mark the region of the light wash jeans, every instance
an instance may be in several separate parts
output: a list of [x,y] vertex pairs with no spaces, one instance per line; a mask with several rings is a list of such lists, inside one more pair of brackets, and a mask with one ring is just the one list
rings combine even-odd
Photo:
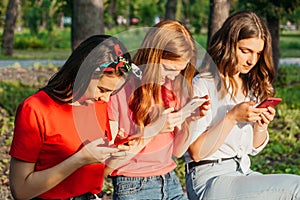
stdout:
[[156,200],[187,200],[187,198],[183,192],[182,188],[180,184],[179,180],[174,171],[172,171],[164,175],[138,178],[139,177],[128,177],[120,176],[112,177],[114,189],[113,200],[143,200],[147,199]]
[[218,164],[210,164],[198,166],[186,172],[186,184],[188,196],[190,200],[243,200],[300,200],[300,176],[287,174],[270,174],[264,175],[256,172],[250,171],[246,174],[242,174],[237,160],[231,159]]

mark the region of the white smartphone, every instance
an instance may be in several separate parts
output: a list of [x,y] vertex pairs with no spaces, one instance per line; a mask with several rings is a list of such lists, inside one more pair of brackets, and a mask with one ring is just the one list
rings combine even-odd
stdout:
[[178,112],[182,112],[183,117],[186,118],[190,116],[195,110],[201,106],[204,102],[209,101],[205,98],[194,98],[192,99],[181,108]]

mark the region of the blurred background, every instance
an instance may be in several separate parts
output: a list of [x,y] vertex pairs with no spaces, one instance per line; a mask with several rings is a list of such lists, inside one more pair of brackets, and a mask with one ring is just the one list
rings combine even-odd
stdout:
[[[270,137],[270,143],[259,155],[252,159],[253,169],[265,173],[285,173],[300,174],[300,21],[300,0],[285,1],[281,0],[146,0],[10,0],[0,0],[0,9],[0,127],[0,199],[12,199],[10,194],[8,177],[9,169],[9,150],[13,133],[15,111],[18,104],[24,99],[46,84],[47,80],[55,73],[81,41],[94,34],[106,34],[118,36],[125,43],[129,50],[133,50],[138,47],[144,35],[143,28],[151,26],[163,19],[175,19],[184,23],[189,29],[200,47],[205,49],[210,38],[223,23],[230,13],[242,10],[251,10],[265,19],[272,35],[272,45],[274,62],[277,74],[274,84],[276,91],[275,96],[283,98],[283,102],[276,108],[277,113],[276,117],[269,127]],[[184,162],[181,158],[176,160],[178,164],[176,171],[185,189],[184,170]],[[108,200],[112,191],[111,182],[107,179],[104,186],[104,191]]]

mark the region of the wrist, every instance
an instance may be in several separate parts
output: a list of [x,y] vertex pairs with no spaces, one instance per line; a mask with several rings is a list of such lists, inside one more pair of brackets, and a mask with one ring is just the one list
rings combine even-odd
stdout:
[[266,132],[268,127],[264,127],[266,128],[258,128],[254,129],[255,132],[260,133]]
[[232,113],[232,112],[229,111],[226,115],[225,118],[226,119],[234,124],[237,124],[238,122]]

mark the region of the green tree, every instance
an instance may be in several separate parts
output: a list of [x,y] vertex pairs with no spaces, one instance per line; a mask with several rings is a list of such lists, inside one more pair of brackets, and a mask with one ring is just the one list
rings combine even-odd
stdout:
[[240,0],[239,3],[239,8],[252,10],[258,14],[266,19],[268,26],[272,36],[272,41],[273,57],[275,69],[277,70],[279,66],[280,51],[279,44],[280,19],[282,19],[286,16],[291,14],[295,12],[295,8],[299,8],[300,6],[300,0],[286,1],[272,0],[268,1],[264,0]]
[[190,30],[191,31],[195,33],[200,33],[202,28],[206,26],[207,26],[209,10],[208,6],[209,4],[210,3],[206,0],[181,0],[182,4],[181,3],[181,8],[183,16],[182,17],[182,21]]

